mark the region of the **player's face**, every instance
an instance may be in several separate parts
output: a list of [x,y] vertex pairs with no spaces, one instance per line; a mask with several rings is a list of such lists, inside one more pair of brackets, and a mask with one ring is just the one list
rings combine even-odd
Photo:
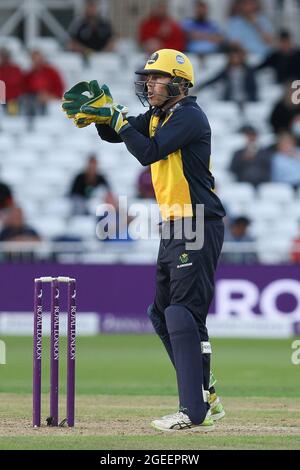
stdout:
[[146,83],[147,83],[148,99],[151,106],[161,106],[165,103],[167,96],[168,98],[168,93],[166,85],[170,82],[170,78],[162,75],[156,74],[148,75]]

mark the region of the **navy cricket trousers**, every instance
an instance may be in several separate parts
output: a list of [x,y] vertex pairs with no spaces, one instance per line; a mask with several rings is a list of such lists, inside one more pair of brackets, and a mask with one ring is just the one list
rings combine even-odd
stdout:
[[[179,304],[187,308],[192,314],[198,326],[201,341],[208,341],[209,338],[206,326],[206,320],[210,304],[214,294],[214,288],[215,282],[214,278],[216,269],[224,238],[224,224],[221,218],[215,219],[206,219],[204,223],[204,243],[202,249],[190,250],[186,250],[186,243],[192,241],[186,239],[184,235],[179,239],[175,239],[174,234],[174,221],[163,223],[162,228],[162,236],[160,244],[157,263],[156,280],[156,291],[154,305],[155,311],[161,315],[161,321],[164,322],[164,312],[167,307],[171,305]],[[166,226],[170,234],[169,240],[162,237],[166,231]]]

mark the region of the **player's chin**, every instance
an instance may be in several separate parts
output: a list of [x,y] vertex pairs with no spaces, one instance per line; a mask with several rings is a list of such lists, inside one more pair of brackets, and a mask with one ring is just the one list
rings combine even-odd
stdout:
[[159,97],[158,97],[155,95],[153,95],[149,94],[148,96],[148,100],[151,106],[158,106],[160,103]]

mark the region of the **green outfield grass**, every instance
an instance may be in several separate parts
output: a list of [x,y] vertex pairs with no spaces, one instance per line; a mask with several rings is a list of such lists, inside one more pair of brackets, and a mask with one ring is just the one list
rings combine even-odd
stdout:
[[[175,374],[158,339],[151,335],[125,335],[116,336],[78,337],[77,345],[77,424],[75,429],[51,429],[44,427],[35,431],[31,427],[32,339],[28,337],[12,337],[0,338],[5,341],[7,350],[7,365],[0,365],[0,437],[0,449],[140,449],[285,449],[300,448],[300,367],[291,364],[291,340],[254,340],[220,339],[212,340],[213,350],[213,369],[218,380],[217,391],[224,399],[227,415],[223,421],[216,424],[216,429],[207,435],[186,433],[164,434],[157,432],[149,426],[151,419],[176,410],[177,396]],[[43,416],[47,417],[49,381],[49,343],[45,340],[43,372]],[[65,394],[65,361],[61,360],[61,391]],[[65,353],[65,341],[62,341],[61,356]],[[64,418],[64,403],[62,403],[61,418]]]

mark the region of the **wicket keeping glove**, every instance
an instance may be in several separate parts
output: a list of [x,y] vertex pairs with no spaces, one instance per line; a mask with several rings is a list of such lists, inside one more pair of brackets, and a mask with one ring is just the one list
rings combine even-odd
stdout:
[[[95,80],[89,82],[80,82],[74,86],[64,94],[64,99],[62,105],[63,111],[65,111],[68,118],[74,119],[74,120],[75,124],[79,127],[85,127],[94,121],[90,117],[86,119],[75,120],[76,114],[80,111],[80,107],[84,104],[94,100],[97,100],[98,103],[104,105],[108,102],[112,102],[112,98],[109,91],[108,87],[104,84],[104,90],[101,89],[97,81]],[[83,93],[89,93],[87,95]]]
[[75,85],[69,90],[64,93],[63,97],[62,108],[64,112],[66,112],[67,117],[71,119],[75,117],[76,113],[79,112],[81,106],[90,100],[90,96],[83,94],[86,92],[90,93],[90,87],[88,82],[80,82]]
[[[113,104],[113,99],[109,89],[105,84],[100,88],[96,80],[90,82],[90,85],[92,97],[87,101],[83,104],[94,106],[92,107],[98,108],[106,105],[107,104]],[[99,123],[96,116],[91,114],[87,115],[85,113],[81,113],[79,108],[74,119],[74,122],[77,127],[84,127],[92,123]],[[98,87],[97,89],[96,84]]]
[[76,115],[75,119],[79,119],[84,116],[88,119],[88,116],[92,116],[95,123],[98,124],[104,124],[108,125],[118,133],[119,133],[121,129],[127,122],[125,115],[128,111],[128,108],[122,105],[119,105],[115,103],[110,104],[106,104],[105,106],[98,107],[92,106],[88,104],[81,106],[81,112]]
[[[104,83],[101,87],[101,89],[105,96],[105,102],[109,104],[113,104],[113,98],[110,91],[108,86],[105,84]],[[89,101],[91,102],[83,103],[87,105],[91,104],[94,106],[98,107],[98,105],[92,104],[92,103],[96,101],[96,96],[98,95],[96,95]],[[94,81],[93,81],[89,83],[95,82],[97,83],[95,79]],[[101,101],[99,104],[100,104],[101,107]]]

